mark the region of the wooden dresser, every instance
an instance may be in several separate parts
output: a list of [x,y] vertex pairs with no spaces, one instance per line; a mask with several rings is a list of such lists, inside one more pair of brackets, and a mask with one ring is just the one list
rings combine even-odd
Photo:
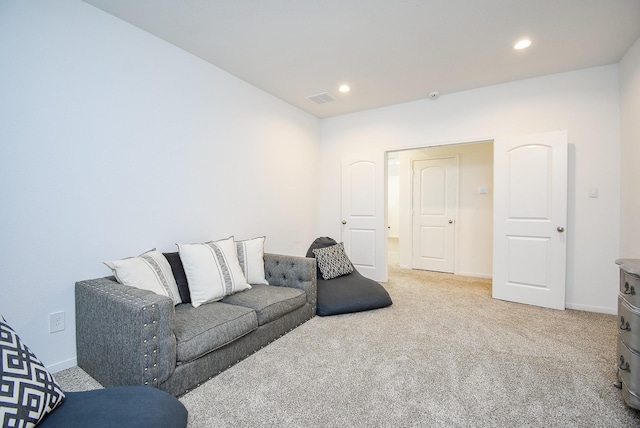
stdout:
[[616,372],[618,381],[615,385],[621,389],[624,400],[631,407],[640,409],[640,259],[619,259],[615,262],[620,266],[620,286],[618,300],[618,327],[617,350],[617,363]]

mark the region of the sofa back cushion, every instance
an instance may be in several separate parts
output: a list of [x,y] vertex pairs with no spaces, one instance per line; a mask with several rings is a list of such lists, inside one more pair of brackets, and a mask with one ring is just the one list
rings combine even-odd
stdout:
[[180,256],[178,252],[173,252],[169,253],[163,253],[169,264],[170,264],[173,275],[176,282],[182,303],[191,303],[191,298],[186,275]]
[[276,286],[257,284],[248,291],[225,297],[222,302],[249,308],[255,311],[257,315],[258,323],[260,326],[276,320],[305,305],[307,301],[306,293],[302,290],[295,288],[283,286]]

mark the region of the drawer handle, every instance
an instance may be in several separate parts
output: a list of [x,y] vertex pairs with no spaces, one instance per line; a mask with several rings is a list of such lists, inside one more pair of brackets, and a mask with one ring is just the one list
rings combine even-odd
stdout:
[[621,316],[620,321],[620,330],[632,331],[630,329],[630,325],[628,321],[625,322],[625,320],[623,316]]
[[626,371],[630,371],[628,362],[625,362],[624,356],[622,354],[620,357],[620,365],[618,366],[620,370]]
[[629,283],[627,282],[625,282],[625,289],[624,294],[636,295],[635,294],[635,290],[634,286],[629,286]]

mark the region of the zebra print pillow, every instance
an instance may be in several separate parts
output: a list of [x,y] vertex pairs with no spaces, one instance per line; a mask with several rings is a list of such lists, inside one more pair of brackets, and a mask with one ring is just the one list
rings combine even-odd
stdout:
[[312,250],[317,262],[320,271],[324,280],[329,280],[344,275],[352,273],[354,269],[349,259],[345,253],[343,244],[342,242],[335,245],[323,248],[314,249]]
[[0,357],[1,361],[0,382],[0,427],[33,427],[38,423],[49,413],[62,403],[65,394],[42,363],[21,340],[17,334],[0,315]]

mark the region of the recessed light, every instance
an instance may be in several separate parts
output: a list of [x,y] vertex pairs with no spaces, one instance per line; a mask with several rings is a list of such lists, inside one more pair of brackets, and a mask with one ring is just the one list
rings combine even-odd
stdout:
[[514,49],[519,50],[524,49],[530,46],[531,45],[531,41],[527,39],[524,39],[519,41],[514,45]]
[[346,93],[350,91],[350,89],[349,85],[344,84],[339,87],[339,91],[343,93]]

